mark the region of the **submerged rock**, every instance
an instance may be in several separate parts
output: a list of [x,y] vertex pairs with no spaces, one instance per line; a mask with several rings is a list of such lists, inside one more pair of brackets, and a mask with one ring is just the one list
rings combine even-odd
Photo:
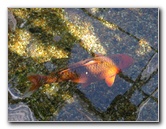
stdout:
[[12,12],[8,11],[8,26],[10,31],[14,32],[15,31],[17,22]]
[[12,104],[14,105],[9,104],[8,107],[8,121],[12,122],[15,121],[35,121],[34,115],[33,114],[29,107],[23,103],[18,103],[20,104]]

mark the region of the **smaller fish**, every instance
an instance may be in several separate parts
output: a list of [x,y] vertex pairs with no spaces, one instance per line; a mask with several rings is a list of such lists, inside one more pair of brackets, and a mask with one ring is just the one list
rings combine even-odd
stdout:
[[124,54],[116,54],[109,57],[98,54],[96,54],[95,57],[84,60],[73,64],[68,66],[69,67],[59,70],[58,72],[54,72],[47,76],[41,75],[32,75],[28,76],[28,80],[32,83],[32,86],[26,91],[26,95],[24,96],[29,96],[41,86],[45,84],[49,84],[55,82],[71,81],[77,83],[81,83],[84,88],[93,82],[94,82],[102,80],[106,80],[105,81],[108,86],[112,86],[115,80],[116,75],[124,69],[129,67],[133,63],[133,59],[131,56]]

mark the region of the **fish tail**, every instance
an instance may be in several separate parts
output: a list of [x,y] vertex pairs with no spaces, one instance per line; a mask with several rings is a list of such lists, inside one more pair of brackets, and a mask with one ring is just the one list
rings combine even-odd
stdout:
[[52,79],[51,81],[51,78],[46,76],[40,75],[31,75],[27,77],[29,81],[30,81],[32,85],[26,90],[23,97],[28,97],[34,93],[35,91],[39,89],[39,86],[40,88],[43,84],[48,83],[52,83],[50,82],[54,80]]

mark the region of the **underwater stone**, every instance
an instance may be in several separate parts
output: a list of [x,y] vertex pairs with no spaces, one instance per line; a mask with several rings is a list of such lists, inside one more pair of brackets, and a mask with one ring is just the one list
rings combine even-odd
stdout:
[[11,13],[13,12],[8,11],[8,24],[9,30],[13,32],[14,30],[15,32],[17,22],[13,14]]
[[149,62],[145,70],[143,71],[141,79],[148,78],[150,77],[152,73],[156,71],[158,68],[158,54],[156,53]]
[[35,121],[34,115],[33,114],[29,107],[23,103],[18,103],[20,104],[15,104],[13,105],[9,104],[8,107],[8,121],[12,122],[13,121]]

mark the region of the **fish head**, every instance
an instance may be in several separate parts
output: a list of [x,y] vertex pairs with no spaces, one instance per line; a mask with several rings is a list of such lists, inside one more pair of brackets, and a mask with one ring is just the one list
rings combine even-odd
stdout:
[[126,54],[114,54],[116,55],[112,55],[111,58],[118,68],[121,70],[125,69],[132,65],[134,63],[134,59],[130,56]]

